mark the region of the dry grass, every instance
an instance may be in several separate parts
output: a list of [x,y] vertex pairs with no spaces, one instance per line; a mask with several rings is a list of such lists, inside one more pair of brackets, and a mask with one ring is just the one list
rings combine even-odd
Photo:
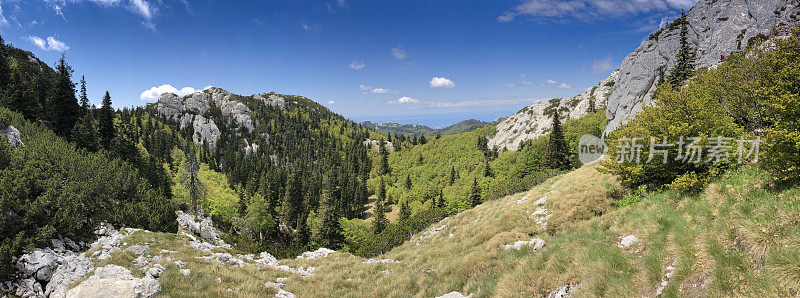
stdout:
[[[663,291],[663,296],[795,296],[800,290],[800,250],[796,244],[800,242],[800,189],[774,193],[759,187],[763,180],[763,173],[755,169],[739,170],[713,184],[703,194],[687,196],[671,191],[648,194],[636,205],[615,209],[605,185],[616,185],[613,177],[601,174],[590,166],[551,179],[527,192],[488,202],[432,225],[422,233],[446,225],[446,229],[418,244],[407,242],[379,258],[391,258],[400,262],[385,264],[363,264],[363,259],[344,253],[335,253],[325,258],[314,260],[291,259],[281,262],[292,267],[315,266],[315,276],[305,278],[271,269],[247,265],[242,268],[233,268],[194,258],[203,254],[190,248],[185,238],[171,234],[134,235],[130,239],[147,242],[152,236],[151,252],[161,248],[180,250],[172,256],[185,262],[192,273],[189,277],[180,276],[174,265],[162,263],[167,269],[161,280],[164,296],[271,296],[273,292],[264,288],[264,283],[280,276],[290,277],[285,289],[301,297],[431,297],[454,291],[481,297],[543,296],[564,285],[582,285],[574,296],[656,296],[656,290],[667,273],[666,267],[675,263],[675,269]],[[553,213],[547,230],[541,230],[531,214],[537,208],[532,204],[543,195],[548,197],[546,207]],[[528,240],[535,237],[543,238],[547,243],[542,250],[504,250],[503,246],[518,240]],[[635,234],[642,242],[626,250],[617,247],[619,237]],[[108,262],[130,262],[132,256],[121,252]],[[528,201],[521,204],[514,202],[528,194]]]

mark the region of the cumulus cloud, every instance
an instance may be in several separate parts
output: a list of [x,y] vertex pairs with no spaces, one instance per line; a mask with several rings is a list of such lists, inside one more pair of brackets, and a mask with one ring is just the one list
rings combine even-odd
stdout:
[[596,20],[659,12],[676,11],[690,8],[696,4],[698,0],[565,0],[526,0],[497,17],[498,22],[510,22],[519,16],[526,16],[541,20],[569,20],[573,19],[585,22],[590,22]]
[[[172,93],[176,94],[180,97],[195,93],[196,89],[189,87],[185,87],[178,89],[169,84],[164,84],[157,87],[153,87],[149,89],[142,92],[140,96],[141,100],[158,100],[162,94],[167,93]],[[211,88],[210,86],[205,89]]]
[[364,68],[365,68],[365,64],[361,61],[352,61],[348,66],[352,69],[356,70],[360,70]]
[[454,82],[449,79],[442,77],[434,77],[430,80],[429,84],[431,88],[454,88],[455,85]]
[[394,47],[396,48],[392,48],[391,53],[396,59],[401,60],[406,58],[407,56],[406,52],[400,47]]
[[524,81],[524,80],[520,82],[520,84],[527,85],[531,85],[534,83],[529,81]]
[[548,78],[546,81],[548,84],[557,84],[558,82],[554,80]]
[[27,39],[34,45],[41,49],[45,51],[58,51],[63,52],[69,50],[69,47],[63,42],[51,36],[46,38],[46,40],[40,37],[36,36],[29,36]]
[[505,86],[510,88],[515,87],[515,84],[513,83],[508,83],[506,84],[505,85]]
[[329,100],[328,99],[327,104],[331,105],[335,104],[335,101],[331,100]]
[[413,98],[403,96],[396,101],[396,103],[403,104],[415,104],[419,102],[419,101]]
[[562,83],[558,85],[558,88],[567,89],[573,88],[572,87],[572,86],[568,84],[564,83]]
[[601,74],[613,69],[611,57],[607,57],[607,58],[595,61],[592,64],[592,68],[593,72],[597,74]]

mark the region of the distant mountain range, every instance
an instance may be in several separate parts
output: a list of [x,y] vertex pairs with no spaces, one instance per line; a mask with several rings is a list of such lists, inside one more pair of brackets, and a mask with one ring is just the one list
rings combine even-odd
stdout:
[[426,135],[430,136],[437,135],[450,135],[457,134],[474,130],[490,124],[490,123],[474,119],[469,119],[440,129],[436,129],[420,124],[401,124],[393,122],[387,122],[378,124],[370,121],[365,121],[360,124],[381,134],[386,134],[390,133],[394,134],[417,135]]

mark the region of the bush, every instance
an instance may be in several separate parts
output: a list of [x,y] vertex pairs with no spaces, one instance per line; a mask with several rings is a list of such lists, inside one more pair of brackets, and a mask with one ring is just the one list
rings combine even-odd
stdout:
[[0,208],[3,212],[0,222],[0,280],[8,280],[14,273],[12,258],[34,247],[50,247],[52,238],[65,237],[80,241],[91,241],[95,227],[101,222],[107,222],[113,225],[140,228],[156,231],[177,231],[174,206],[167,197],[152,188],[133,166],[117,159],[110,159],[106,153],[91,153],[65,141],[40,125],[27,122],[18,114],[0,107],[0,118],[20,130],[25,145],[13,149],[2,147],[0,154],[7,157],[7,163],[0,167]]
[[380,234],[372,235],[361,244],[355,255],[365,257],[371,257],[385,253],[389,251],[393,248],[402,244],[409,239],[414,234],[422,230],[431,224],[442,219],[447,215],[446,211],[439,208],[434,208],[412,215],[408,220],[398,223],[390,223]]

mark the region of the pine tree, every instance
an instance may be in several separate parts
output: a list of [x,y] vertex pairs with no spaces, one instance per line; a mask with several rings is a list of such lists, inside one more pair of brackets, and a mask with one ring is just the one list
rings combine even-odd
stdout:
[[445,204],[443,193],[443,190],[439,190],[438,199],[436,202],[435,207],[439,208],[443,208]]
[[389,165],[388,160],[388,156],[389,154],[384,141],[382,140],[380,141],[379,150],[380,157],[378,171],[379,175],[385,175],[390,173]]
[[403,202],[400,207],[398,221],[400,222],[404,222],[409,219],[411,215],[411,211],[407,201],[403,201]]
[[570,162],[567,155],[569,155],[567,146],[563,132],[561,128],[560,119],[558,111],[554,111],[552,114],[553,119],[552,122],[552,129],[549,138],[548,149],[546,163],[551,169],[568,169]]
[[0,90],[6,90],[6,89],[10,83],[11,76],[10,75],[11,69],[10,69],[6,59],[7,53],[7,46],[4,41],[1,35],[0,37]]
[[588,113],[594,113],[596,110],[596,106],[594,97],[591,97],[589,101]]
[[491,167],[489,162],[489,158],[487,157],[488,158],[484,158],[484,167],[483,176],[486,177],[490,177],[494,174],[492,174]]
[[385,228],[388,223],[388,220],[385,215],[386,209],[387,208],[385,184],[382,177],[380,181],[378,197],[375,203],[374,211],[373,232],[374,234],[378,234],[382,232]]
[[310,228],[307,222],[309,217],[303,213],[303,216],[298,217],[298,220],[296,224],[297,228],[296,229],[296,236],[297,242],[301,248],[306,246],[309,242],[311,234]]
[[680,47],[676,57],[675,65],[667,77],[666,81],[676,87],[684,85],[682,84],[694,75],[695,66],[696,52],[688,43],[688,20],[684,11],[682,11],[681,16],[678,20],[680,23],[681,28],[679,41],[680,43]]
[[320,237],[321,245],[328,248],[336,249],[339,243],[341,243],[341,227],[338,220],[338,213],[336,209],[336,204],[334,196],[334,186],[329,175],[325,175],[323,179],[323,189],[320,201],[320,214],[322,222],[317,233]]
[[87,92],[85,77],[83,75],[81,78],[80,85],[80,89],[79,102],[82,109],[84,113],[88,112],[89,108],[89,101],[88,97]]
[[187,158],[185,163],[185,167],[186,177],[185,186],[191,200],[192,206],[191,212],[197,216],[198,210],[198,199],[202,197],[202,184],[198,178],[199,170],[199,165],[196,157],[194,152],[190,149],[187,153]]
[[72,139],[78,146],[93,152],[97,151],[100,147],[98,133],[95,121],[91,114],[86,112],[75,125],[71,133]]
[[297,225],[300,214],[303,209],[303,201],[304,199],[301,178],[299,172],[295,170],[288,178],[282,207],[284,220],[288,224],[293,228],[297,228]]
[[479,187],[477,182],[477,178],[474,178],[471,190],[470,201],[473,208],[477,206],[481,203],[481,191]]
[[76,96],[75,84],[71,80],[73,70],[66,62],[64,53],[63,53],[56,66],[56,69],[58,74],[56,78],[55,83],[51,90],[51,98],[49,104],[50,116],[49,118],[55,132],[59,135],[69,138],[74,125],[80,117],[80,108]]
[[410,190],[412,187],[412,182],[410,176],[410,174],[407,174],[405,178],[405,184],[404,182],[405,188]]
[[454,167],[451,163],[451,166],[449,178],[449,185],[451,185],[451,186],[455,183],[456,177],[456,172]]
[[100,143],[103,147],[108,149],[111,145],[111,141],[115,138],[116,132],[114,125],[114,109],[113,109],[110,95],[107,90],[102,100],[102,105],[99,112],[99,131]]

